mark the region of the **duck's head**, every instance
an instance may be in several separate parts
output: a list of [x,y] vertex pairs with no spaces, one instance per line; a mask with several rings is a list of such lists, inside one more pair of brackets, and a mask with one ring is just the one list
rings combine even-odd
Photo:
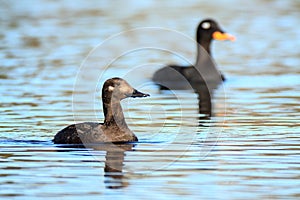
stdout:
[[218,40],[226,40],[235,41],[236,38],[232,35],[225,32],[221,29],[217,22],[211,19],[206,19],[202,21],[201,21],[198,27],[197,32],[197,40],[201,45],[201,42],[205,42],[205,41],[209,42],[213,39]]
[[116,77],[106,80],[105,82],[102,89],[102,98],[106,98],[109,97],[112,99],[121,100],[130,97],[134,97],[132,98],[139,97],[147,97],[151,95],[147,94],[146,94],[139,91],[135,89],[127,83],[124,79]]

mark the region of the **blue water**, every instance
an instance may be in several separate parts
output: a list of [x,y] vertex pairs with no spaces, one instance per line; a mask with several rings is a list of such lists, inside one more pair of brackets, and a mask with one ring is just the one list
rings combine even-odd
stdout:
[[[56,1],[43,0],[39,1],[1,1],[0,14],[1,63],[0,86],[1,95],[0,110],[0,199],[7,199],[80,199],[84,198],[93,199],[238,199],[300,199],[300,129],[299,104],[300,72],[299,35],[300,3],[296,1],[236,1],[172,1],[164,2],[153,0],[139,2],[133,1]],[[197,24],[206,17],[215,18],[225,30],[237,37],[237,42],[225,42],[215,41],[212,48],[213,56],[221,71],[225,74],[227,81],[214,92],[212,116],[209,120],[199,113],[198,96],[191,90],[161,92],[151,80],[153,72],[169,63],[187,64],[194,61],[196,48],[192,42]],[[71,146],[54,145],[51,141],[56,132],[75,121],[103,121],[100,94],[102,84],[108,77],[121,76],[137,89],[151,94],[150,98],[125,100],[122,104],[127,123],[139,139],[138,143],[125,145]],[[119,170],[114,173],[108,167]]]

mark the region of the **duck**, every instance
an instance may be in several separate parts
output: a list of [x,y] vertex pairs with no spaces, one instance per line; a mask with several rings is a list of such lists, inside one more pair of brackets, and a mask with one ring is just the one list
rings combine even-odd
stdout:
[[147,97],[151,95],[143,93],[133,88],[128,82],[123,79],[118,77],[114,77],[109,79],[104,82],[102,89],[102,99],[104,116],[105,118],[103,123],[93,122],[86,122],[74,124],[68,126],[61,130],[55,135],[53,140],[54,144],[84,144],[107,143],[109,142],[114,143],[119,143],[134,142],[139,141],[137,137],[128,127],[125,120],[120,101],[129,97],[136,98]]
[[205,19],[200,22],[198,26],[196,35],[197,47],[197,58],[194,66],[190,66],[170,65],[162,68],[155,72],[152,78],[153,82],[161,86],[161,89],[186,89],[186,84],[183,82],[187,82],[191,84],[211,84],[213,88],[221,82],[225,81],[225,77],[217,68],[212,59],[211,49],[210,47],[213,40],[226,41],[224,40],[234,41],[237,39],[232,35],[223,31],[219,25],[215,20],[211,19]]

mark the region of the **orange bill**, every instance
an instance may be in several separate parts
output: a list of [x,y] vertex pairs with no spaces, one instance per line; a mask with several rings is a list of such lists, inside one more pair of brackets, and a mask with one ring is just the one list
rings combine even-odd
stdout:
[[227,33],[222,33],[218,31],[217,31],[213,33],[213,38],[217,40],[227,40],[234,41],[236,40],[235,36],[231,35]]

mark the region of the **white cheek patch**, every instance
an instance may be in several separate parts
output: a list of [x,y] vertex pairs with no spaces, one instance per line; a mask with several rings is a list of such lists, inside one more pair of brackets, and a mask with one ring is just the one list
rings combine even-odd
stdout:
[[204,22],[202,25],[202,28],[205,29],[209,29],[211,26],[212,25],[208,22]]
[[114,87],[113,86],[109,86],[108,89],[108,91],[112,92],[114,89]]

